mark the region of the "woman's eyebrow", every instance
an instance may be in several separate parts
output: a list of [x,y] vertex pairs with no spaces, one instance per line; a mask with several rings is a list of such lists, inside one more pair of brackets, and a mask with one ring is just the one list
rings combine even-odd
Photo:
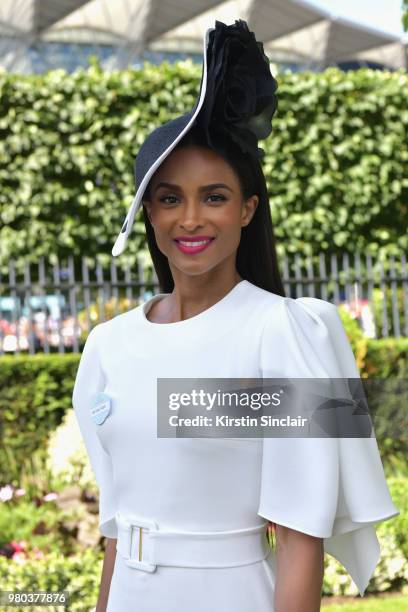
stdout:
[[[233,190],[227,185],[223,183],[214,183],[209,185],[201,186],[199,189],[200,192],[206,191],[217,188],[224,188],[232,192]],[[177,190],[181,191],[182,189],[179,185],[173,184],[166,182],[161,182],[156,185],[156,186],[154,190],[155,191],[161,187],[169,188],[170,189]]]

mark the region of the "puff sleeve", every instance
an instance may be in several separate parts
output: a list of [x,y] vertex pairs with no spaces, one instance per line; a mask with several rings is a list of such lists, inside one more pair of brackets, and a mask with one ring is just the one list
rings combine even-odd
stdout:
[[[380,547],[373,524],[398,515],[399,511],[393,504],[387,484],[376,439],[375,435],[365,438],[263,438],[261,487],[258,514],[275,523],[324,539],[324,550],[338,560],[347,569],[362,597],[380,558]],[[303,297],[295,299],[284,297],[269,318],[263,331],[261,350],[261,369],[263,378],[286,377],[309,378],[360,378],[352,350],[336,306],[319,298]]]
[[81,356],[72,394],[72,404],[99,490],[99,528],[102,535],[112,538],[117,538],[117,527],[115,519],[116,508],[113,481],[113,474],[111,458],[102,447],[96,431],[97,425],[91,420],[91,407],[94,396],[105,388],[105,377],[100,362],[98,351],[98,343],[102,323],[93,328],[88,336]]

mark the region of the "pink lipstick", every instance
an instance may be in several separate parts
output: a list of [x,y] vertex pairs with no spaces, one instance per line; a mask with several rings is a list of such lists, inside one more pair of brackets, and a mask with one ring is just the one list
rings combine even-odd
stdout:
[[184,236],[175,239],[176,244],[180,251],[186,254],[193,254],[198,253],[206,249],[211,243],[214,239],[213,237],[205,236],[197,236],[191,237]]

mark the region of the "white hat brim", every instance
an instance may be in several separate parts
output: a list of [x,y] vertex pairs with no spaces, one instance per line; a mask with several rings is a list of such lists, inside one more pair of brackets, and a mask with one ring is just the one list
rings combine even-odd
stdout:
[[209,28],[206,32],[203,38],[203,71],[199,101],[191,118],[188,123],[161,155],[155,160],[146,173],[137,190],[126,216],[120,232],[111,251],[113,256],[118,256],[124,251],[128,237],[131,231],[136,213],[142,205],[142,198],[145,190],[153,174],[181,139],[190,129],[203,104],[206,92],[207,82],[207,49],[210,33],[215,28]]

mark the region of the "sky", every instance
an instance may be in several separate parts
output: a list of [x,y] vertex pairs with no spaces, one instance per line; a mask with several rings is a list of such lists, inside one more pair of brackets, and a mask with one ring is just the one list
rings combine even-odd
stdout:
[[403,36],[403,30],[401,22],[402,8],[401,10],[402,0],[308,0],[309,3],[317,6],[333,14],[350,19],[376,29],[399,36]]

